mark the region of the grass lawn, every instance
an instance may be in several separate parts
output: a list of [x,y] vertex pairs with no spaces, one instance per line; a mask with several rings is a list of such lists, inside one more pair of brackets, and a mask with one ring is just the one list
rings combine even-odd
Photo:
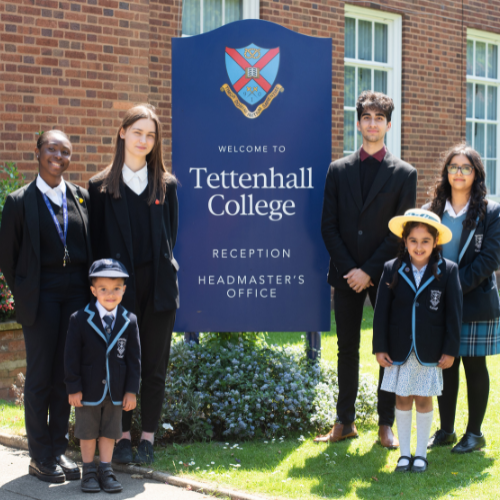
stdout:
[[25,435],[24,416],[24,409],[17,406],[12,402],[8,402],[0,399],[0,432],[19,435]]

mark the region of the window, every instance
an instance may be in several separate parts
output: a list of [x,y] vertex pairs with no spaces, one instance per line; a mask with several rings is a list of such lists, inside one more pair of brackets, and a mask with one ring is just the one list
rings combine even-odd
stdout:
[[348,155],[357,150],[362,145],[362,138],[356,127],[357,117],[355,109],[355,104],[360,93],[365,90],[373,90],[383,92],[394,99],[395,109],[392,115],[392,127],[386,137],[386,142],[390,151],[400,157],[401,113],[401,61],[402,27],[401,16],[373,10],[346,5],[345,9],[344,100],[344,154]]
[[499,133],[499,120],[498,95],[500,84],[498,67],[499,61],[499,54],[500,36],[468,29],[467,50],[467,81],[466,104],[466,141],[471,146],[481,155],[486,169],[486,182],[489,194],[494,195],[500,194],[499,178],[497,174],[498,164],[497,143],[500,138]]
[[243,19],[259,19],[259,0],[183,0],[182,21],[182,36],[190,36],[205,33],[209,31],[231,22]]

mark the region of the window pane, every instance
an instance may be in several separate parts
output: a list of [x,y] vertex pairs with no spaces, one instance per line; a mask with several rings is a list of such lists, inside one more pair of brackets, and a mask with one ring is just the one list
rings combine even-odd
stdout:
[[182,33],[186,35],[195,35],[200,34],[200,0],[184,0],[182,3],[183,12],[182,13]]
[[374,90],[378,92],[381,92],[385,94],[387,93],[387,73],[386,71],[374,70]]
[[385,63],[387,62],[387,57],[388,35],[388,26],[385,24],[375,23],[375,61]]
[[481,157],[484,157],[485,150],[484,145],[485,140],[484,134],[485,136],[484,124],[482,123],[475,123],[474,125],[475,129],[474,144],[474,149],[479,153]]
[[480,119],[485,119],[485,85],[480,84],[476,84],[475,99],[475,118]]
[[242,19],[242,0],[225,0],[225,24]]
[[497,164],[496,160],[488,160],[486,163],[486,183],[488,190],[490,194],[496,194],[496,164]]
[[344,85],[344,106],[355,106],[355,68],[347,66],[344,69],[345,78]]
[[467,75],[473,75],[473,41],[468,39],[467,44]]
[[497,87],[487,86],[487,97],[488,95],[487,104],[487,116],[489,120],[497,120]]
[[485,69],[486,49],[486,44],[483,42],[476,42],[476,69],[475,76],[485,77],[486,75]]
[[372,60],[372,22],[359,20],[358,23],[358,58],[362,60]]
[[496,146],[497,126],[495,125],[487,125],[487,146],[486,157],[489,158],[496,158],[497,154],[496,153]]
[[488,78],[497,79],[498,75],[498,46],[489,44],[488,47]]
[[203,29],[204,33],[217,28],[222,25],[222,0],[203,0]]
[[355,58],[355,19],[349,18],[345,18],[345,58]]
[[466,103],[466,117],[468,118],[472,118],[473,112],[473,84],[471,83],[467,83]]
[[358,97],[363,91],[367,90],[371,90],[371,69],[365,68],[358,68]]
[[362,137],[360,132],[358,131],[357,130],[356,138],[357,142],[356,143],[356,149],[359,149],[362,145]]
[[348,151],[351,152],[355,150],[354,141],[354,134],[355,112],[353,111],[344,111],[344,151]]
[[472,131],[473,123],[469,122],[467,122],[466,125],[466,142],[469,146],[473,147],[472,140]]

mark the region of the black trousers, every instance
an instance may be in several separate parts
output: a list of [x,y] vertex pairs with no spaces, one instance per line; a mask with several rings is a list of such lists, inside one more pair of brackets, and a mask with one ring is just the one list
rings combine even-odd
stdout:
[[[170,351],[171,340],[176,314],[176,309],[162,312],[154,312],[154,281],[152,264],[135,269],[136,283],[136,306],[135,313],[138,319],[139,332],[141,345],[141,412],[142,430],[146,432],[156,432],[161,414],[164,397],[166,375]],[[130,431],[132,423],[132,411],[122,413],[122,424],[123,432]]]
[[[344,424],[348,424],[355,421],[355,402],[358,394],[359,378],[359,355],[361,332],[361,326],[363,315],[363,305],[368,294],[373,308],[375,304],[377,287],[373,286],[357,294],[353,289],[345,290],[336,288],[334,292],[334,308],[337,331],[338,353],[338,372],[339,394],[337,404],[337,420]],[[377,409],[379,417],[379,425],[388,425],[392,427],[395,417],[395,394],[380,390],[384,369],[380,367],[379,376]]]
[[89,295],[89,286],[86,269],[58,273],[42,271],[40,297],[35,324],[23,327],[27,359],[25,390],[25,420],[30,456],[36,459],[58,456],[66,452],[68,425],[70,409],[64,378],[64,353],[66,337],[70,315],[88,303]]

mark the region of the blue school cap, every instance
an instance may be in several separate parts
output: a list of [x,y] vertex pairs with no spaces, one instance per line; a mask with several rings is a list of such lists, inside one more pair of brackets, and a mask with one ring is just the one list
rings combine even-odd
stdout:
[[89,278],[103,277],[112,278],[128,278],[129,276],[125,267],[122,263],[114,259],[101,259],[93,262],[89,271]]

